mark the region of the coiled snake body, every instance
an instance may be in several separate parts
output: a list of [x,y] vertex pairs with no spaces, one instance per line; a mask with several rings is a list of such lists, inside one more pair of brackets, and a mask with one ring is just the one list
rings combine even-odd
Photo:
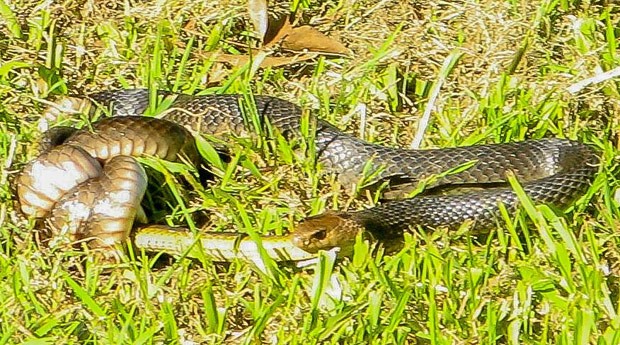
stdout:
[[[186,160],[196,164],[199,159],[191,133],[243,135],[257,131],[267,133],[275,127],[286,139],[300,139],[304,113],[297,105],[274,97],[254,96],[254,102],[245,102],[241,95],[219,95],[197,96],[166,94],[173,100],[161,119],[140,116],[149,105],[149,91],[139,89],[103,92],[88,96],[91,100],[106,106],[112,105],[114,116],[93,123],[92,128],[68,133],[60,139],[54,139],[62,144],[49,150],[27,165],[17,180],[18,196],[25,214],[49,219],[54,228],[63,228],[77,238],[91,236],[105,246],[124,240],[141,208],[132,205],[141,199],[145,189],[144,170],[129,156],[150,155],[170,160]],[[429,195],[385,203],[376,207],[353,212],[327,213],[305,219],[297,225],[292,237],[279,240],[287,250],[291,240],[294,245],[309,252],[336,247],[350,247],[357,233],[366,229],[379,238],[388,238],[410,226],[455,228],[469,220],[473,229],[484,229],[496,224],[500,201],[510,211],[516,210],[519,201],[511,188],[496,186],[507,181],[507,174],[514,174],[534,202],[565,206],[588,187],[597,170],[598,156],[589,146],[571,140],[553,139],[532,140],[514,143],[427,150],[406,150],[375,145],[349,135],[323,120],[309,117],[315,128],[314,142],[319,162],[326,171],[337,173],[341,182],[347,185],[357,181],[365,170],[375,171],[376,180],[396,180],[413,184],[434,176],[439,176],[432,186],[453,185],[489,185],[493,188],[454,195]],[[153,249],[168,247],[164,240],[147,241],[156,231],[142,233],[144,246]],[[471,163],[469,168],[454,174],[441,175],[450,169]],[[65,178],[47,181],[51,173]],[[106,162],[102,168],[99,162]]]

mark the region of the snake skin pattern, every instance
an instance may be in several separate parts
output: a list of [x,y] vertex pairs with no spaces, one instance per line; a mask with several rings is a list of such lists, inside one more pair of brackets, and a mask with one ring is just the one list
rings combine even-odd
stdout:
[[[471,163],[471,167],[457,173],[437,178],[432,187],[451,185],[463,186],[487,184],[491,187],[484,190],[453,195],[425,195],[403,200],[388,202],[365,210],[321,215],[309,218],[296,227],[293,243],[308,251],[331,248],[351,239],[358,230],[368,230],[377,238],[389,237],[409,227],[456,228],[470,220],[473,229],[485,229],[496,225],[500,201],[512,213],[518,206],[518,199],[506,182],[508,174],[514,174],[533,202],[566,206],[588,187],[598,169],[598,157],[593,148],[575,141],[559,139],[542,139],[511,143],[425,150],[407,150],[376,145],[344,133],[328,122],[307,116],[315,131],[314,142],[319,162],[326,171],[338,174],[341,182],[346,185],[357,182],[366,170],[374,171],[376,180],[393,180],[399,183],[415,184],[425,179],[437,176],[455,167]],[[159,153],[156,155],[166,159],[176,159],[177,153],[184,152],[190,161],[197,161],[197,155],[184,130],[216,136],[230,134],[245,136],[258,132],[266,136],[273,128],[290,140],[300,139],[305,114],[300,107],[275,97],[255,96],[249,101],[240,95],[214,95],[196,96],[159,93],[169,105],[162,118],[180,125],[171,129],[152,118],[140,117],[150,104],[148,91],[140,89],[101,92],[88,96],[93,101],[108,108],[116,117],[104,119],[93,125],[95,131],[82,131],[69,135],[65,142],[83,149],[94,157],[105,160],[118,154],[130,154],[134,147],[146,147],[132,142],[144,139],[152,146],[139,150],[152,154],[158,151],[158,141],[179,141],[163,146],[176,148],[169,153]],[[113,125],[116,129],[113,135],[107,130],[104,139],[98,138],[98,129]]]

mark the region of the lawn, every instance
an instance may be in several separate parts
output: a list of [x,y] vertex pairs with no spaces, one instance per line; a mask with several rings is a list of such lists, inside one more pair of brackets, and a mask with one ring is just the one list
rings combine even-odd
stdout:
[[[613,1],[542,0],[530,1],[299,1],[271,4],[272,15],[292,14],[292,28],[306,25],[326,35],[328,41],[347,50],[336,54],[296,51],[280,41],[259,50],[262,41],[252,27],[246,1],[38,1],[0,0],[0,344],[124,343],[139,344],[265,343],[404,344],[620,344],[620,262],[618,168],[620,117],[620,78],[605,78],[604,72],[620,67],[620,6]],[[289,100],[359,137],[388,146],[436,148],[549,137],[571,138],[593,145],[601,152],[601,168],[590,190],[566,211],[539,205],[527,208],[484,236],[471,236],[466,229],[455,232],[414,229],[405,236],[405,248],[389,255],[359,239],[352,257],[338,260],[327,254],[309,265],[279,264],[259,268],[249,262],[214,263],[209,260],[131,252],[121,264],[104,264],[80,248],[43,240],[44,234],[20,216],[10,183],[22,166],[36,156],[41,131],[58,124],[81,126],[86,122],[84,114],[55,118],[42,116],[47,107],[62,96],[107,89],[143,87],[195,94],[225,93],[266,94]],[[160,221],[208,230],[282,234],[303,218],[329,210],[354,210],[374,205],[377,195],[340,186],[336,177],[318,172],[311,157],[296,154],[285,144],[240,139],[228,145],[230,159],[213,163],[213,181],[204,186],[183,183],[177,174],[164,173],[152,186],[165,185],[163,192],[147,201]]]

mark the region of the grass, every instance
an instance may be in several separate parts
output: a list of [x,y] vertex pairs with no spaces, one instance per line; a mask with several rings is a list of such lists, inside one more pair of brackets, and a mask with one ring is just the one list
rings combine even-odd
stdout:
[[[600,82],[572,95],[568,86],[619,65],[620,8],[611,1],[586,2],[569,0],[420,2],[354,1],[294,2],[306,22],[339,39],[355,53],[349,57],[325,58],[274,68],[225,65],[212,53],[248,54],[246,47],[257,42],[248,32],[244,2],[177,1],[155,2],[0,1],[0,200],[0,343],[304,343],[557,344],[616,344],[620,342],[620,270],[618,188],[619,79]],[[577,139],[600,148],[603,164],[591,190],[565,213],[544,206],[529,205],[505,226],[480,237],[470,237],[466,230],[453,233],[419,230],[406,235],[404,249],[393,255],[376,254],[361,238],[351,259],[336,261],[327,254],[311,267],[274,266],[264,272],[240,261],[226,265],[133,253],[132,259],[117,265],[101,265],[80,250],[41,245],[33,226],[19,217],[8,182],[23,164],[35,156],[43,108],[59,94],[141,86],[193,93],[253,93],[275,95],[297,103],[352,133],[381,144],[408,147],[419,134],[423,148],[498,142],[553,136]],[[159,215],[176,224],[187,224],[187,214],[202,215],[209,229],[282,234],[301,218],[330,209],[356,209],[372,205],[375,195],[348,195],[333,176],[318,176],[309,157],[297,157],[285,142],[259,143],[238,139],[230,162],[220,162],[210,154],[217,177],[212,184],[183,191],[173,174],[165,175],[170,197]],[[423,113],[430,114],[428,126],[420,125]],[[80,118],[64,122],[83,124]]]

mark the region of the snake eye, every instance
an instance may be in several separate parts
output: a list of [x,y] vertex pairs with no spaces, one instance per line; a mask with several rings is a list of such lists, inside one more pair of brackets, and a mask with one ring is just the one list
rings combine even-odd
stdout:
[[327,230],[324,228],[319,228],[321,229],[317,229],[317,231],[313,233],[312,237],[316,240],[320,241],[324,240],[327,236]]

